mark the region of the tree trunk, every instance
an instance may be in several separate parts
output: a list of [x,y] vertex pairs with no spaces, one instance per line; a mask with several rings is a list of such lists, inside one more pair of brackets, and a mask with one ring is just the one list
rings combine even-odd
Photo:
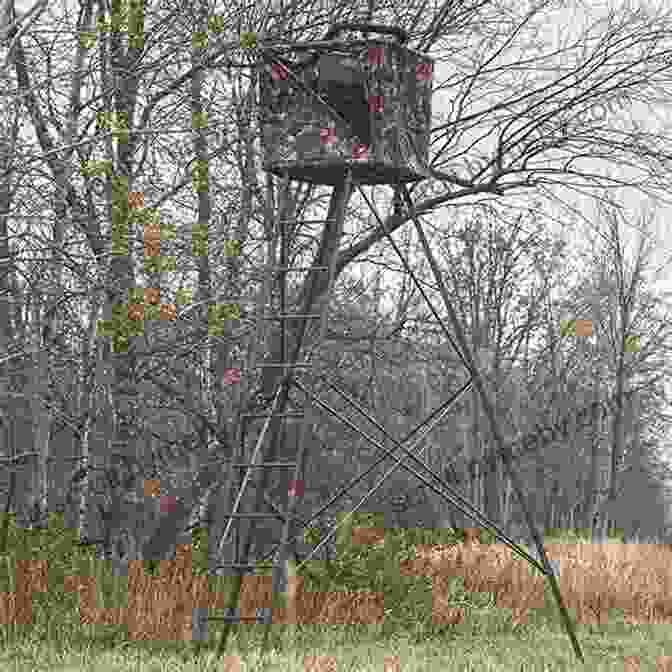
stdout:
[[[135,264],[130,245],[133,239],[130,218],[129,193],[132,189],[133,159],[137,139],[122,133],[117,137],[117,172],[112,179],[112,187],[108,194],[108,214],[113,233],[113,240],[129,241],[127,247],[112,251],[106,286],[107,293],[106,318],[111,319],[114,311],[119,310],[126,320],[132,291],[136,289]],[[140,452],[140,439],[138,394],[136,372],[138,356],[146,350],[143,337],[131,336],[128,340],[115,342],[116,347],[110,348],[108,339],[104,344],[107,363],[113,371],[113,382],[111,386],[111,409],[113,427],[111,441],[111,450],[105,454],[134,465]],[[121,33],[113,32],[110,37],[111,79],[107,82],[109,94],[102,96],[106,111],[127,119],[129,129],[133,122],[140,77],[138,65],[143,49],[130,45],[125,49]],[[111,526],[110,532],[113,552],[117,548],[116,537],[126,529],[124,498],[129,494],[129,486],[138,487],[133,479],[117,491],[110,493],[112,499]],[[107,160],[114,161],[112,138],[107,136]]]
[[[11,166],[18,130],[18,111],[15,116],[12,132],[3,128],[0,132],[0,258],[1,262],[0,269],[0,352],[8,354],[16,339],[13,319],[14,307],[11,301],[15,295],[14,278],[15,274],[13,252],[9,242],[8,219],[11,210],[13,186],[11,180],[13,173]],[[10,412],[2,414],[2,430],[3,444],[9,458],[14,450],[13,433],[17,423],[15,418],[20,416],[19,409],[22,402],[9,397],[10,377],[7,372],[13,368],[13,362],[0,362],[0,401]],[[16,485],[16,473],[13,468],[9,474]]]
[[[219,476],[219,470],[211,465],[207,467],[202,466],[194,482],[183,492],[174,509],[162,518],[145,543],[144,548],[144,555],[149,558],[160,557],[172,544],[176,530],[186,522],[191,509],[184,504],[188,501],[195,501]],[[321,247],[312,264],[322,266],[328,265],[331,256],[337,253],[341,233],[337,226],[325,228]],[[324,294],[328,284],[309,278],[303,286],[301,304],[299,310],[301,314],[310,313],[312,308]],[[261,461],[274,461],[278,455],[278,431],[281,418],[270,423]],[[252,510],[261,512],[264,493],[268,490],[268,470],[257,469],[251,478],[257,480],[253,490],[256,500]],[[253,541],[263,544],[263,535],[255,535],[256,526],[241,526],[241,553],[247,558]],[[263,377],[262,393],[266,398],[272,397],[277,382],[281,379],[282,369],[267,368]],[[304,341],[306,326],[302,321],[300,327],[291,333],[290,350],[292,360],[297,356]],[[332,195],[327,219],[342,224],[343,213],[338,211],[337,205],[341,200],[342,190],[337,187]],[[278,332],[271,343],[272,355],[270,361],[281,362],[282,350]],[[285,404],[281,398],[280,408]],[[228,538],[221,543],[228,543]]]
[[[8,219],[11,208],[13,186],[10,181],[13,174],[11,167],[14,145],[18,128],[18,114],[14,123],[12,142],[5,138],[4,130],[0,134],[0,258],[2,262],[2,271],[0,275],[0,351],[4,353],[9,352],[9,346],[14,342],[14,333],[12,319],[12,282],[14,271],[13,254],[9,242]],[[3,363],[0,367],[0,375],[4,375],[6,368]],[[10,137],[9,131],[6,137]]]
[[599,402],[600,394],[599,383],[596,378],[593,385],[593,400],[595,404],[593,407],[593,419],[589,438],[590,446],[588,471],[589,469],[589,477],[585,483],[584,500],[584,511],[583,526],[586,531],[594,529],[594,522],[597,512],[599,503],[597,490],[598,486],[599,470],[599,460],[601,432],[601,414],[597,404]]
[[32,418],[33,424],[33,448],[38,454],[36,469],[34,474],[32,506],[35,518],[32,522],[37,525],[46,524],[46,518],[48,511],[48,498],[49,492],[48,469],[49,444],[51,420],[50,413],[44,403],[48,395],[47,388],[49,374],[48,351],[41,346],[40,339],[39,307],[36,303],[35,318],[35,349],[33,371],[33,381],[29,388],[30,392]]

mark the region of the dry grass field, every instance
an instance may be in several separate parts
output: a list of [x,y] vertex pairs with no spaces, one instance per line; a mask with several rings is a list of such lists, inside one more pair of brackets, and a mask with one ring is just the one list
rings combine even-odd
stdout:
[[[0,626],[4,639],[0,669],[9,670],[201,670],[357,670],[362,672],[404,670],[580,670],[543,577],[504,545],[479,543],[469,532],[464,542],[450,546],[415,546],[415,556],[398,560],[398,577],[423,577],[431,583],[431,614],[425,614],[436,630],[425,638],[410,612],[407,626],[383,633],[382,626],[394,611],[402,624],[404,606],[391,603],[382,592],[359,590],[317,591],[307,589],[303,577],[290,578],[289,602],[274,609],[274,628],[281,646],[263,655],[257,645],[259,626],[241,626],[225,659],[214,656],[218,627],[213,620],[209,641],[196,652],[191,645],[193,608],[207,608],[212,615],[227,604],[225,592],[213,577],[194,575],[190,546],[179,546],[174,560],[162,562],[158,575],[149,575],[141,562],[130,562],[125,599],[114,601],[105,570],[93,565],[77,574],[64,575],[61,587],[50,586],[49,560],[15,560],[11,590],[0,594]],[[586,670],[672,670],[672,549],[659,544],[575,543],[547,542],[548,556],[558,563],[560,589],[572,616],[586,659]],[[242,616],[253,616],[258,608],[271,606],[270,576],[251,576],[244,579],[240,606]],[[354,531],[353,541],[368,548],[385,546],[384,533],[365,528]],[[69,617],[62,610],[70,595],[75,608]],[[49,603],[55,612],[51,621],[46,613]],[[30,635],[32,628],[40,630],[40,637]]]

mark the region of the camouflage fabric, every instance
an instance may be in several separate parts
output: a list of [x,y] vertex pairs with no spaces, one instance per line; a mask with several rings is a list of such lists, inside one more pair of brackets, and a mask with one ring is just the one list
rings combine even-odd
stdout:
[[431,93],[432,61],[426,56],[385,39],[363,42],[345,43],[332,51],[321,55],[314,64],[299,69],[268,63],[261,73],[261,94],[263,141],[266,169],[279,174],[286,170],[297,179],[326,183],[346,165],[352,167],[355,178],[364,183],[392,183],[398,179],[405,181],[426,178],[431,117]]

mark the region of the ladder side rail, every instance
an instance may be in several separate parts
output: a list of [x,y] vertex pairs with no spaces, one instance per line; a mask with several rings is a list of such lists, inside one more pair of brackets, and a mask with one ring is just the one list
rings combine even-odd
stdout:
[[[254,535],[255,521],[251,518],[250,523],[240,535],[239,543],[240,559],[248,559]],[[255,495],[254,510],[259,511],[264,500],[268,474],[269,469],[262,468],[260,482],[255,484]],[[289,382],[288,377],[283,377],[278,386],[273,408],[285,406],[288,398]],[[243,573],[238,571],[230,597],[229,609],[233,610],[239,605],[243,579]],[[218,655],[222,655],[235,620],[226,622],[220,637],[218,648]],[[262,434],[259,438],[255,451],[263,445],[267,429],[272,432],[271,426],[275,423],[277,432],[277,421],[282,419],[270,415],[264,424]],[[266,443],[266,450],[262,451],[262,463],[274,458],[269,453],[274,450],[276,443],[272,440],[276,437],[271,436]],[[239,565],[252,566],[242,561]],[[238,495],[238,501],[240,501],[243,490]],[[229,519],[229,526],[233,519]]]
[[[247,367],[250,372],[258,367],[259,350],[266,342],[269,324],[265,318],[267,306],[272,310],[273,302],[273,268],[277,265],[276,254],[276,241],[279,224],[285,216],[290,199],[290,177],[285,175],[279,187],[277,212],[274,216],[273,180],[269,173],[266,182],[266,201],[264,231],[266,242],[266,260],[262,272],[261,288],[256,303],[256,321],[254,339],[250,348]],[[224,490],[223,499],[227,511],[233,511],[236,490],[240,492],[244,477],[242,471],[232,467]],[[236,443],[236,463],[254,462],[246,458],[247,428],[245,415],[242,408],[238,414],[238,425],[239,439]],[[239,517],[235,522],[230,547],[232,563],[240,563],[240,521]],[[226,551],[226,536],[222,530],[218,535],[216,558],[220,563]]]
[[[337,228],[333,226],[341,211],[345,212],[345,205],[352,192],[352,181],[347,173],[341,183],[334,188],[330,201],[326,220],[319,249],[314,259],[314,266],[324,265],[331,255],[337,252],[340,239],[336,234]],[[297,363],[305,340],[308,327],[308,316],[315,301],[326,288],[319,280],[319,274],[311,273],[306,278],[299,299],[301,304],[301,318],[294,318],[290,321],[299,323],[296,332],[292,334],[295,340],[291,354],[288,353],[288,365],[293,367]],[[274,459],[277,452],[279,431],[283,419],[278,418],[275,426],[270,436],[270,449],[264,460]],[[265,491],[268,475],[265,469],[260,478],[261,483],[258,489],[258,498],[260,495],[259,491]],[[274,372],[268,376],[267,380],[271,381],[271,375],[276,382],[280,373]],[[281,408],[283,413],[288,398],[285,398]],[[259,510],[261,502],[257,502],[254,510]],[[274,359],[278,358],[278,347]]]
[[[261,449],[267,433],[273,420],[273,416],[269,415],[257,440],[255,448],[244,478],[232,509],[233,514],[238,513],[238,509],[242,500],[243,495],[252,475],[253,465],[259,465],[258,456],[263,452]],[[283,378],[283,383],[279,384],[272,407],[272,414],[276,410],[280,403],[283,393],[287,386],[287,381]],[[234,518],[230,517],[222,537],[222,543],[226,542]],[[232,469],[232,474],[236,471]]]
[[[277,276],[280,305],[280,330],[278,335],[279,341],[273,340],[271,347],[271,362],[263,366],[262,381],[262,393],[267,398],[269,393],[284,381],[288,381],[289,372],[288,368],[296,362],[296,358],[288,358],[289,341],[287,332],[289,319],[287,315],[286,272],[280,271]],[[290,187],[291,181],[286,173],[283,177],[283,198],[276,223],[273,250],[274,260],[278,237],[280,245],[280,267],[288,267],[289,237],[295,233],[288,225],[292,216],[296,214],[298,202],[303,185],[300,184],[292,195]],[[263,462],[275,459],[284,429],[283,417],[271,418],[268,448],[264,455]],[[267,469],[262,469],[256,480],[257,499],[253,510],[258,512],[267,489],[269,475]],[[284,390],[281,402],[279,406],[278,415],[283,415],[289,400],[289,388],[288,383]],[[246,529],[246,535],[251,539],[256,525],[252,520]],[[249,547],[246,552],[241,550],[241,563],[247,562],[249,554]],[[271,303],[269,307],[272,313],[275,306]],[[309,318],[301,317],[304,321]]]
[[[280,368],[267,366],[262,369],[262,393],[266,398],[271,389],[275,389],[277,404],[273,407],[263,429],[270,428],[268,445],[263,454],[262,463],[275,459],[278,434],[282,424],[282,419],[273,417],[276,412],[283,413],[288,399],[288,379]],[[284,224],[288,218],[291,207],[290,186],[290,177],[286,174],[282,181],[281,203],[278,208],[278,216],[274,230],[269,232],[268,257],[271,266],[278,265],[274,261],[276,256],[277,242],[277,234],[286,230]],[[241,525],[237,526],[236,562],[241,568],[244,564],[249,567],[249,555],[255,527],[254,520],[251,520],[241,533]],[[256,479],[254,511],[259,511],[262,503],[265,499],[268,475],[268,469],[260,469],[261,473]],[[231,594],[230,609],[234,609],[239,604],[243,578],[242,572],[238,572]],[[271,344],[271,359],[284,363],[288,360],[283,354],[287,344],[281,340],[279,350]],[[221,634],[218,651],[223,652],[235,620],[227,622]],[[273,310],[272,290],[269,294],[269,309]],[[224,535],[220,544],[226,543]],[[287,322],[281,321],[281,334],[283,325]],[[259,318],[264,320],[263,311]],[[230,517],[229,526],[234,519]],[[272,272],[266,277],[271,278]],[[262,443],[257,442],[257,448]],[[280,266],[287,266],[281,262]],[[243,446],[245,440],[243,432]]]
[[[293,476],[294,489],[288,498],[287,515],[284,522],[276,566],[273,571],[272,593],[275,599],[281,591],[284,583],[289,591],[287,571],[287,552],[290,541],[290,532],[295,511],[303,494],[299,485],[300,478],[304,472],[307,455],[307,442],[306,438],[308,427],[313,425],[315,407],[311,399],[307,405],[306,413],[299,429],[297,459]],[[326,250],[328,273],[327,287],[321,294],[313,297],[314,301],[320,302],[318,333],[311,352],[318,351],[326,336],[330,303],[335,283],[336,261],[344,227],[345,209],[351,193],[352,179],[351,171],[345,174],[343,189],[333,191],[337,200],[334,209],[334,219],[325,225],[332,227],[331,237],[335,241],[330,250]],[[265,649],[272,624],[272,609],[267,616],[263,648]],[[324,263],[324,259],[316,258],[316,264]],[[320,283],[314,282],[313,287],[318,291]],[[308,314],[312,309],[312,304],[306,306]],[[299,352],[297,347],[294,358],[298,359]],[[314,275],[313,282],[317,279]]]
[[[267,271],[276,265],[276,234],[278,230],[285,232],[283,222],[291,205],[290,191],[291,183],[289,176],[285,175],[281,182],[279,205],[276,218],[272,217],[272,180],[268,181],[267,198],[267,220],[269,221],[266,232],[268,237],[267,254]],[[273,272],[267,272],[262,292],[262,296],[258,305],[257,324],[257,336],[265,336],[265,311],[267,302],[271,311],[273,307]],[[241,471],[235,468],[230,471],[229,488],[238,477],[238,496],[234,500],[232,491],[227,492],[226,503],[227,509],[236,514],[252,470],[248,469],[244,477]],[[277,404],[279,388],[275,392],[271,414],[264,426],[259,436],[252,457],[248,460],[252,464],[256,464],[256,457],[264,437],[269,428],[272,415],[278,408]],[[245,451],[247,432],[246,418],[240,417],[241,425],[239,452],[239,462],[247,461]],[[236,522],[236,531],[234,547],[234,558],[237,563],[242,561],[240,554],[240,517]],[[225,529],[220,538],[218,546],[222,550],[225,546],[234,518],[230,517]],[[256,345],[258,346],[264,341],[258,340]],[[233,504],[230,508],[228,503],[233,499]],[[285,409],[279,408],[280,412]]]
[[[342,184],[334,188],[328,210],[327,223],[324,228],[321,244],[315,259],[315,265],[323,265],[324,259],[329,259],[331,255],[337,255],[339,239],[335,234],[342,223],[334,225],[340,212],[345,212],[345,206],[341,201],[347,201],[351,193],[351,179],[348,172]],[[302,313],[309,314],[313,303],[322,293],[320,283],[310,273],[304,282],[303,305]],[[280,378],[279,372],[268,376],[266,383],[274,382],[278,387],[278,407],[283,412],[288,399],[290,375]],[[289,361],[294,364],[298,359],[306,336],[308,318],[300,319],[295,341]],[[270,418],[271,424],[275,424],[270,433],[267,450],[263,457],[264,462],[274,459],[277,448],[278,429],[282,422],[282,418]],[[268,476],[268,469],[262,469],[261,477],[256,489],[254,511],[261,509]],[[253,536],[254,520],[241,537],[241,551],[242,557],[248,558]],[[221,634],[216,655],[222,655],[234,622],[227,622]],[[232,593],[231,606],[239,604],[243,577],[239,572],[236,579]],[[276,355],[281,355],[280,348],[275,347]]]

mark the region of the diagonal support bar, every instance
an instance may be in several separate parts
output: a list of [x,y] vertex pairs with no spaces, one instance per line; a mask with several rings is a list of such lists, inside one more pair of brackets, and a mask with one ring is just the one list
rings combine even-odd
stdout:
[[[356,426],[352,422],[330,407],[320,399],[314,398],[316,403],[354,430],[363,438],[383,452],[384,454],[362,473],[336,494],[317,512],[312,516],[311,520],[319,515],[335,501],[362,479],[384,460],[392,458],[397,460],[392,472],[399,466],[413,475],[436,494],[484,527],[491,530],[499,539],[516,553],[545,574],[547,570],[514,541],[512,540],[470,502],[432,471],[431,467],[409,449],[401,444],[408,442],[411,436],[419,430],[421,426],[429,423],[429,419],[425,421],[400,443],[386,432],[377,422],[373,421],[386,437],[405,453],[405,457],[394,458],[394,449],[387,449],[378,441]],[[450,400],[442,405],[439,416],[431,424],[420,438],[413,441],[413,445],[419,445],[433,428],[441,421],[457,398],[471,386],[470,380]],[[332,533],[305,558],[301,566],[310,560],[324,543],[328,542],[336,530],[332,530]],[[429,480],[414,468],[403,462],[407,458],[419,466],[435,481]],[[382,483],[381,481],[357,506],[351,513],[357,510],[373,493]],[[357,403],[333,385],[334,389],[356,407]],[[389,476],[388,472],[383,478],[383,482]],[[302,387],[307,395],[312,394]]]
[[[322,379],[353,407],[373,424],[392,442],[405,453],[410,460],[419,465],[436,484],[408,464],[400,465],[404,470],[414,476],[433,492],[468,517],[489,530],[515,553],[537,568],[543,575],[547,572],[541,564],[501,530],[458,491],[431,470],[429,466],[403,446],[416,434],[437,417],[435,425],[439,423],[449,407],[466,391],[471,387],[472,379],[468,380],[464,385],[405,436],[400,442],[394,438],[354,400],[349,395],[327,380],[327,376],[321,375]],[[381,451],[383,455],[375,460],[373,464],[334,493],[302,526],[307,527],[345,494],[351,490],[383,461],[394,457],[395,450],[386,448],[377,440],[358,427],[349,419],[320,399],[304,391],[316,403],[341,422],[356,432],[363,438]],[[319,546],[305,559],[306,563],[319,550]],[[270,557],[277,550],[277,546],[266,556]],[[421,439],[430,431],[430,428]]]
[[[408,191],[405,185],[400,185],[400,191],[413,221],[447,312],[457,341],[460,347],[456,352],[463,360],[474,380],[474,384],[479,395],[495,442],[504,464],[508,476],[521,506],[541,560],[545,568],[566,629],[578,658],[583,664],[584,658],[568,613],[564,604],[555,575],[548,560],[542,541],[524,496],[522,484],[513,467],[510,450],[503,439],[495,413],[478,370],[468,346],[464,332],[451,302],[439,268],[432,252]],[[406,261],[398,248],[394,243],[385,224],[373,209],[374,213],[403,263],[408,268]],[[445,334],[449,333],[442,321],[438,320]]]
[[[394,450],[386,449],[376,440],[371,437],[335,409],[331,408],[327,403],[306,391],[312,402],[316,403],[337,419],[355,431],[363,438],[382,450],[385,454],[339,489],[306,521],[300,521],[303,527],[307,527],[311,524],[345,494],[351,490],[389,456],[393,454]],[[415,435],[438,416],[437,423],[442,419],[448,409],[471,385],[471,379],[446,401],[429,414],[427,418],[420,423],[403,438],[401,443],[407,443]],[[357,404],[349,398],[347,394],[328,381],[323,373],[318,377],[322,379],[349,403],[357,408]],[[410,472],[425,483],[428,487],[433,488],[432,484],[427,482],[422,475],[418,474],[413,468],[403,464],[403,468]],[[277,549],[276,545],[265,557],[271,557]],[[400,445],[396,440],[390,437],[392,441]],[[364,411],[359,410],[362,414],[367,415]],[[298,387],[297,382],[292,383]],[[383,430],[389,438],[387,431]],[[377,426],[381,426],[374,421]]]
[[[408,442],[408,437],[399,442],[387,432],[387,430],[363,409],[359,403],[343,391],[338,389],[335,385],[329,384],[333,389],[373,424],[393,443],[407,455],[411,461],[417,464],[443,489],[460,502],[459,508],[461,512],[490,530],[506,545],[517,554],[538,568],[541,572],[546,573],[542,565],[541,565],[492,521],[450,484],[434,472],[429,464],[416,455],[411,454],[403,444]],[[455,506],[455,502],[447,498],[445,494],[437,489],[436,485],[428,482],[425,477],[414,468],[406,464],[401,464],[403,468],[427,485],[437,494]],[[393,457],[394,449],[383,448],[378,441],[356,430],[367,440],[373,443],[386,454],[375,462],[375,466],[385,459]],[[470,379],[464,389],[459,390],[447,403],[450,407],[464,391],[471,387],[472,380]],[[420,426],[429,421],[425,420]]]
[[[339,527],[359,509],[382,485],[389,477],[393,473],[404,463],[404,457],[396,458],[395,465],[386,472],[376,486],[370,489],[364,497],[360,500],[359,504],[346,515],[340,525],[336,525],[332,530],[311,552],[296,569],[299,570],[335,535]],[[433,420],[420,436],[413,440],[410,448],[405,450],[411,455],[410,451],[421,444],[425,438],[450,410],[450,405],[446,405],[441,414]],[[326,405],[302,385],[299,381],[295,381],[295,385],[299,386],[306,395],[310,396],[312,401],[324,407]],[[359,430],[362,435],[372,442],[376,441]],[[462,391],[466,390],[469,387],[465,385]]]

